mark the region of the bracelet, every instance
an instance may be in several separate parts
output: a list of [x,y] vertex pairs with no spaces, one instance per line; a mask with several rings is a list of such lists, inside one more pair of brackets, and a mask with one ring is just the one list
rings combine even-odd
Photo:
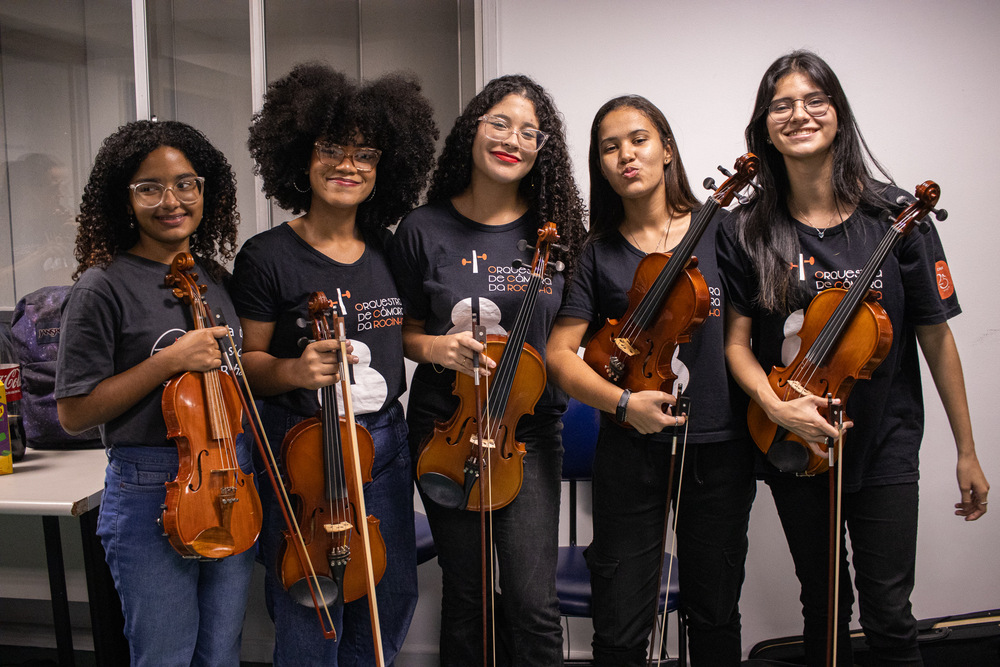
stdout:
[[434,340],[433,340],[429,350],[428,359],[431,365],[435,372],[439,374],[444,372],[445,368],[435,363],[432,358],[433,354],[434,345],[439,341],[440,336],[434,336]]
[[627,422],[626,418],[627,406],[631,393],[630,389],[625,389],[622,394],[618,402],[615,415],[618,422],[623,424]]

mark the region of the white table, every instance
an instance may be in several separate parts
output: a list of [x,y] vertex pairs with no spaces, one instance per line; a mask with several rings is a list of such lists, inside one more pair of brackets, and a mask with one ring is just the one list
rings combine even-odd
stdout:
[[22,461],[14,462],[14,474],[0,476],[0,513],[41,516],[43,525],[57,644],[60,665],[73,665],[72,639],[58,516],[80,516],[87,585],[97,664],[128,664],[128,648],[122,633],[123,622],[119,600],[104,558],[104,552],[95,533],[98,508],[102,497],[107,459],[103,449],[72,450],[40,450],[28,448]]

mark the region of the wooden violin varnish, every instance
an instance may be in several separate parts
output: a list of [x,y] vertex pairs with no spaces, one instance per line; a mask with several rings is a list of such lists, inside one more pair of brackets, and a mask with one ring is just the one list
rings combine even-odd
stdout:
[[9,427],[6,394],[4,382],[0,380],[0,475],[5,474],[9,474],[13,472],[12,448]]

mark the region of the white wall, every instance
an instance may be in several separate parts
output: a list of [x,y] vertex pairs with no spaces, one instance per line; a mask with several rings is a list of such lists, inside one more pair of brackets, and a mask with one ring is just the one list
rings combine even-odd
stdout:
[[[904,190],[930,178],[942,185],[941,204],[952,214],[939,228],[965,313],[951,322],[963,359],[980,459],[989,478],[1000,482],[1000,457],[991,441],[1000,423],[990,387],[999,370],[1000,326],[988,271],[996,257],[991,245],[1000,235],[991,225],[992,183],[997,181],[1000,134],[993,118],[1000,101],[995,81],[1000,55],[996,31],[1000,24],[1000,4],[986,0],[943,3],[924,0],[809,2],[781,0],[654,1],[604,2],[597,0],[497,0],[499,73],[526,73],[546,87],[565,116],[578,181],[585,190],[589,125],[597,108],[609,98],[626,93],[642,94],[660,106],[670,120],[696,193],[703,197],[700,182],[721,164],[729,168],[745,149],[742,137],[761,75],[774,58],[796,48],[812,48],[836,70],[871,148]],[[952,505],[958,501],[953,440],[929,376],[925,374],[927,427],[922,454],[921,513],[914,611],[918,619],[1000,607],[1000,581],[991,564],[1000,542],[995,515],[970,524],[954,516]],[[801,632],[794,573],[768,490],[761,484],[751,523],[751,546],[742,604],[745,648],[765,638]],[[574,648],[589,645],[589,637],[573,634]]]

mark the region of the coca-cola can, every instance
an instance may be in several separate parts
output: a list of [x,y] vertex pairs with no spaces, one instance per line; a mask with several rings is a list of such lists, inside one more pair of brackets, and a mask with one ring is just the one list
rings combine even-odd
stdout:
[[0,381],[2,381],[6,390],[6,396],[8,404],[21,399],[21,380],[19,364],[0,364]]

